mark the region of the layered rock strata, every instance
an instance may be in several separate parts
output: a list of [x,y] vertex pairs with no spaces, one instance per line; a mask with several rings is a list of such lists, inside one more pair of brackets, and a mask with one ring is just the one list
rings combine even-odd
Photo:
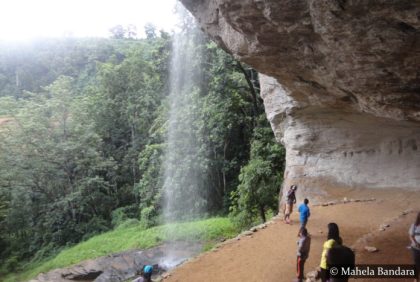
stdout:
[[285,185],[296,183],[309,192],[320,194],[329,187],[403,188],[420,190],[420,1],[410,1],[376,0],[372,1],[348,0],[181,0],[197,19],[202,28],[222,47],[260,72],[262,93],[268,118],[278,141],[284,144],[287,150]]

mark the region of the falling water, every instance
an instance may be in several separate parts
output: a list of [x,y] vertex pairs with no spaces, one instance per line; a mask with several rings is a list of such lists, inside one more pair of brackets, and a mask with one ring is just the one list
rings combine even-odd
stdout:
[[[172,49],[172,57],[170,79],[170,106],[167,139],[167,146],[164,164],[164,218],[168,227],[167,232],[173,234],[174,230],[171,230],[171,223],[195,218],[205,212],[206,202],[205,189],[201,189],[206,181],[205,168],[205,162],[199,153],[203,148],[198,141],[200,137],[197,133],[202,121],[199,115],[197,102],[201,91],[200,87],[202,82],[201,55],[199,43],[203,39],[198,29],[194,28],[194,23],[192,18],[184,8],[179,5],[177,12],[181,16],[182,24],[181,30],[175,34]],[[168,267],[172,267],[178,264],[182,258],[177,257],[175,252],[168,252],[162,263]]]

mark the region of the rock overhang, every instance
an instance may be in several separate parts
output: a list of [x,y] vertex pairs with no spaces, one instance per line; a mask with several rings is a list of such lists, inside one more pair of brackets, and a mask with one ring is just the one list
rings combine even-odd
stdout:
[[420,129],[420,1],[347,0],[181,0],[197,19],[202,28],[222,47],[263,74],[261,78],[262,92],[267,114],[277,138],[287,148],[286,183],[301,183],[309,189],[308,179],[328,179],[328,182],[346,186],[420,188]]

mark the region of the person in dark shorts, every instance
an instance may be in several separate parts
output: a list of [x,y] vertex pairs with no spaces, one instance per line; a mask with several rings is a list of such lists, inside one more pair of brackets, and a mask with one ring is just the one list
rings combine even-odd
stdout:
[[297,242],[298,247],[297,250],[297,280],[295,281],[301,282],[303,281],[304,275],[304,265],[309,255],[311,240],[311,239],[306,228],[305,227],[301,227],[299,233],[299,238]]
[[309,202],[309,200],[305,198],[303,203],[300,205],[298,209],[300,216],[299,216],[301,227],[306,227],[307,221],[308,223],[308,219],[310,216],[310,210],[308,206]]
[[409,231],[409,235],[411,242],[411,249],[415,266],[417,271],[417,276],[415,280],[415,282],[419,282],[420,270],[420,212],[418,212],[417,215],[415,222],[410,227]]
[[290,216],[293,210],[293,206],[296,202],[296,197],[295,193],[297,189],[297,186],[295,185],[291,185],[286,195],[286,199],[284,215],[284,221],[288,224],[290,224]]

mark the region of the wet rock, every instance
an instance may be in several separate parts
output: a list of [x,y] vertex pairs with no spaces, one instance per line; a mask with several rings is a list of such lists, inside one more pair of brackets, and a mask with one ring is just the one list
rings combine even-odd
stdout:
[[94,269],[88,270],[83,269],[82,271],[73,270],[75,271],[68,273],[63,273],[62,276],[64,278],[72,280],[93,280],[95,279],[103,273],[103,271]]
[[57,269],[47,273],[40,274],[37,278],[32,280],[32,282],[59,282],[82,281],[107,282],[115,282],[124,281],[132,278],[136,276],[138,270],[142,269],[147,264],[154,265],[154,271],[159,273],[164,270],[157,265],[169,249],[179,259],[179,263],[199,253],[202,249],[202,245],[198,243],[184,242],[177,242],[173,244],[164,245],[146,250],[133,250],[85,261],[77,265],[70,267],[61,269]]

